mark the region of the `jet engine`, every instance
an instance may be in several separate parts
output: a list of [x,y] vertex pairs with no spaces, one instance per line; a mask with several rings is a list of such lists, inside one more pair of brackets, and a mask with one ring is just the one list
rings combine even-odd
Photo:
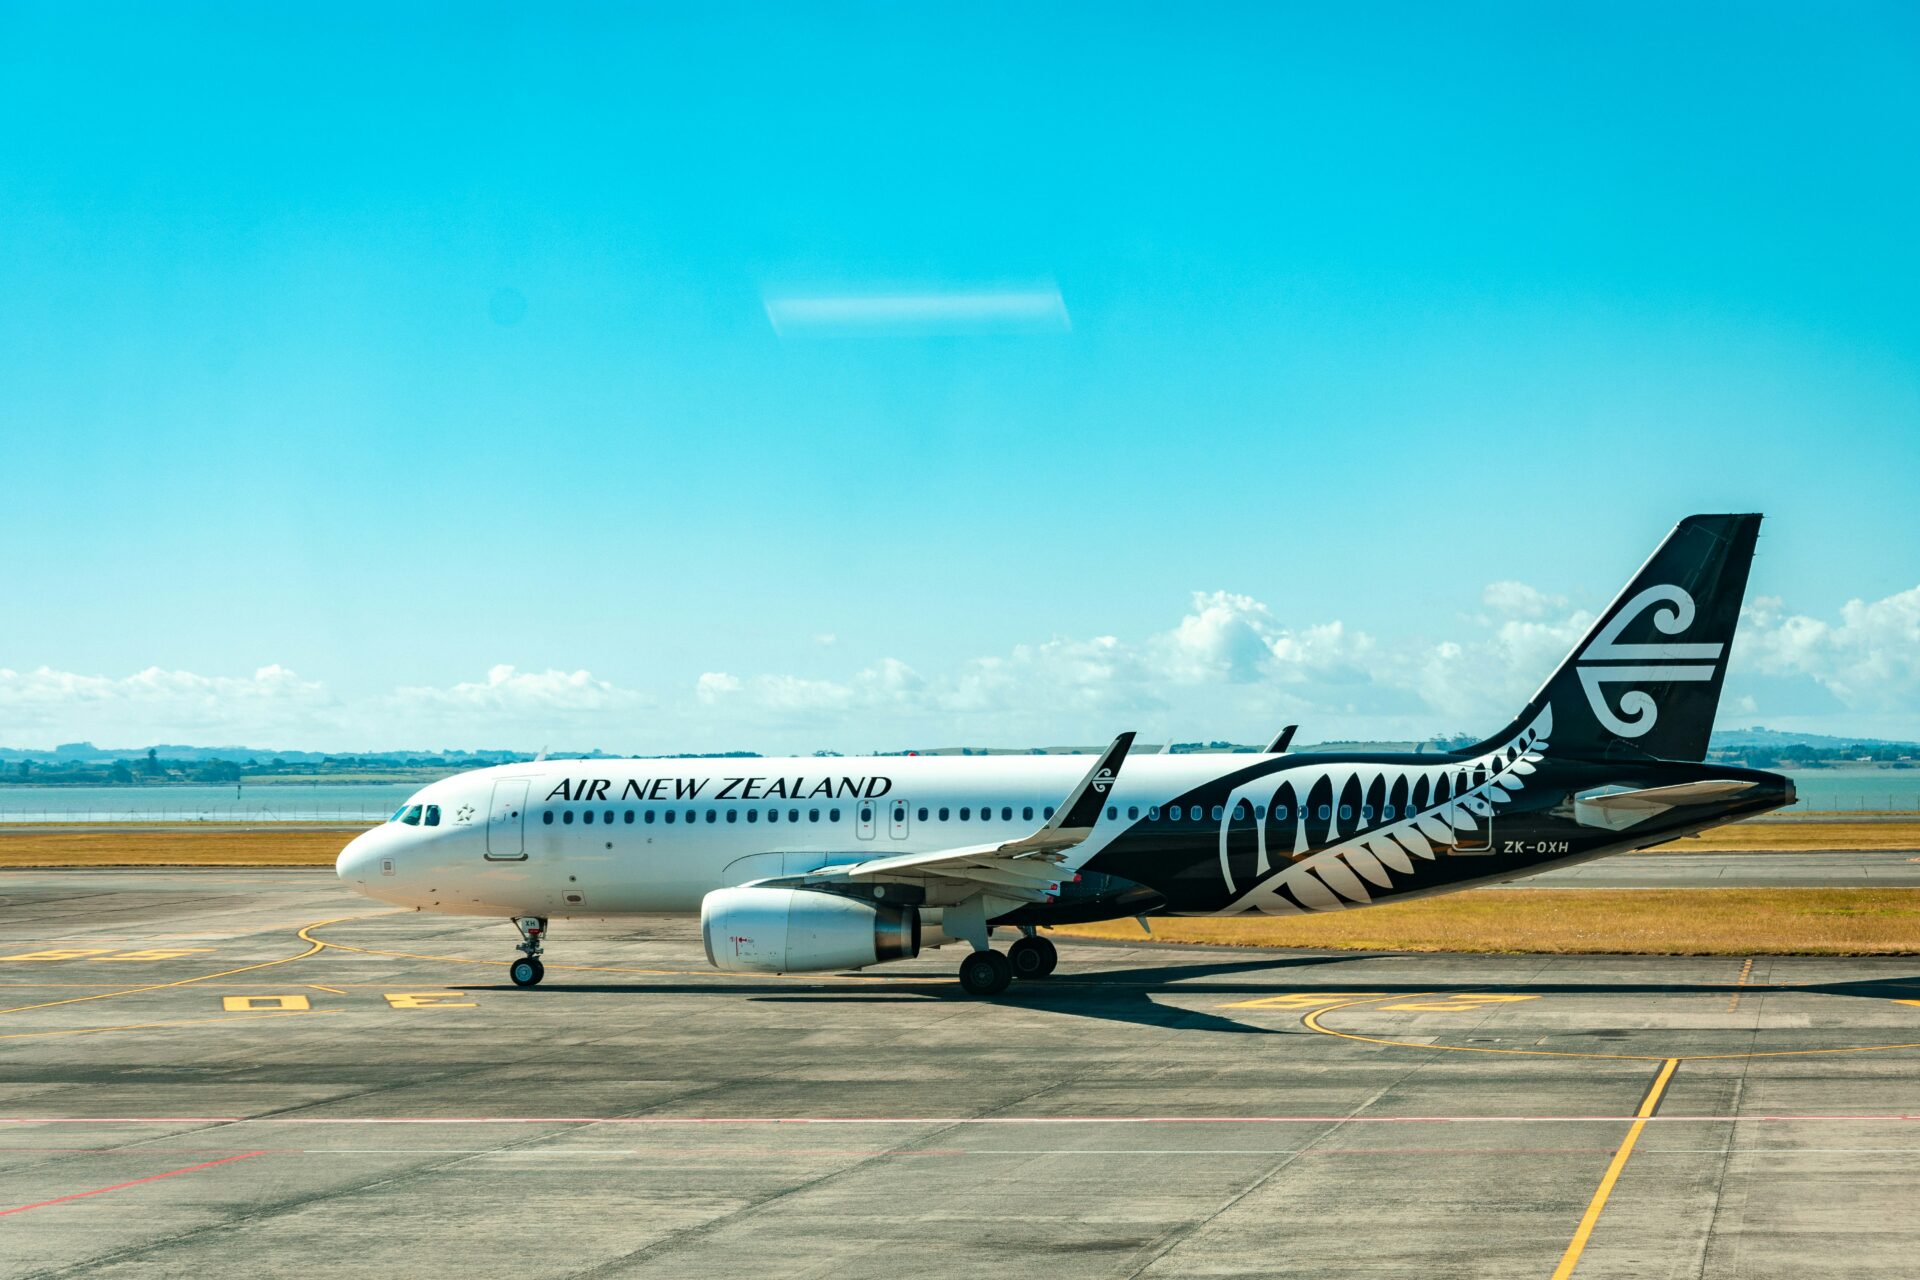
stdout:
[[710,964],[727,971],[795,972],[864,967],[885,961],[915,958],[921,947],[921,925],[917,907],[878,903],[812,890],[746,886],[721,889],[705,895],[701,910],[702,935]]

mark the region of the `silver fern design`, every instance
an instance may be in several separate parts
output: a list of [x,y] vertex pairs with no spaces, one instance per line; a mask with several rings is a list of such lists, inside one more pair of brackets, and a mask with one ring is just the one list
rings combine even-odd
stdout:
[[[1543,708],[1530,726],[1502,747],[1470,761],[1427,767],[1374,767],[1357,763],[1330,774],[1319,774],[1304,794],[1284,773],[1255,779],[1230,795],[1220,833],[1221,867],[1229,894],[1238,895],[1219,915],[1253,911],[1283,915],[1332,910],[1371,903],[1375,892],[1391,892],[1417,876],[1416,866],[1485,833],[1484,824],[1519,790],[1543,758],[1552,728],[1551,705]],[[1270,813],[1275,803],[1304,805],[1306,793],[1332,795],[1326,838],[1335,841],[1315,851],[1308,846],[1307,821],[1290,822],[1295,847],[1276,851],[1268,846],[1269,823],[1256,822],[1259,840],[1256,867],[1259,882],[1245,889],[1235,885],[1228,854],[1235,813]],[[1351,807],[1351,817],[1340,817],[1339,799],[1356,781],[1359,795],[1386,797],[1385,803]],[[1283,869],[1268,875],[1275,862]]]

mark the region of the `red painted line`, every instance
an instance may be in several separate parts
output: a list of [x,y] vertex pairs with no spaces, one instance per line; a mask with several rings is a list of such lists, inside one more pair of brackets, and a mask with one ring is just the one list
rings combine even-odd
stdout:
[[596,1125],[650,1127],[693,1126],[776,1126],[985,1125],[1008,1126],[1375,1124],[1477,1124],[1618,1123],[1644,1119],[1649,1124],[1788,1122],[1920,1122],[1920,1114],[1842,1114],[1662,1115],[1641,1118],[1631,1115],[1458,1115],[1370,1116],[1336,1115],[967,1117],[963,1116],[843,1117],[767,1116],[715,1117],[689,1116],[568,1116],[260,1117],[0,1117],[0,1125],[86,1125],[249,1124],[293,1126],[457,1126]]
[[129,1181],[62,1196],[26,1205],[0,1210],[1,1217],[104,1194],[268,1154],[266,1151],[254,1151],[242,1154],[205,1162]]

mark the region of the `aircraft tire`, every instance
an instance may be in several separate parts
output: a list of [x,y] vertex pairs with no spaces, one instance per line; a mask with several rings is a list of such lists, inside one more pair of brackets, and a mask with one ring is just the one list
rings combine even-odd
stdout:
[[510,977],[515,985],[524,988],[536,986],[544,976],[544,966],[538,959],[524,958],[514,962],[510,967]]
[[1036,935],[1022,938],[1014,943],[1007,954],[1015,977],[1025,980],[1038,980],[1049,976],[1057,966],[1058,960],[1057,950],[1050,940]]
[[996,996],[1006,991],[1013,977],[1013,966],[1005,955],[989,949],[972,953],[961,962],[958,979],[967,994],[978,997]]

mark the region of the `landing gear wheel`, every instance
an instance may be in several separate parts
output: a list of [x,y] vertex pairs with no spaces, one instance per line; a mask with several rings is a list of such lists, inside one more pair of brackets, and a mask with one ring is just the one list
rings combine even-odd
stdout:
[[544,917],[514,917],[513,922],[524,940],[516,949],[523,954],[523,958],[512,963],[509,972],[514,985],[524,988],[537,985],[544,977],[544,967],[540,959],[547,922]]
[[959,978],[962,987],[970,996],[984,997],[999,995],[1007,989],[1013,976],[1013,965],[1004,954],[990,950],[972,952],[960,965]]
[[531,987],[540,983],[544,976],[544,966],[540,960],[531,958],[523,958],[514,962],[510,967],[510,976],[515,985],[521,987]]
[[1037,936],[1019,938],[1006,953],[1014,976],[1024,980],[1044,979],[1053,972],[1058,962],[1057,949],[1050,940]]

